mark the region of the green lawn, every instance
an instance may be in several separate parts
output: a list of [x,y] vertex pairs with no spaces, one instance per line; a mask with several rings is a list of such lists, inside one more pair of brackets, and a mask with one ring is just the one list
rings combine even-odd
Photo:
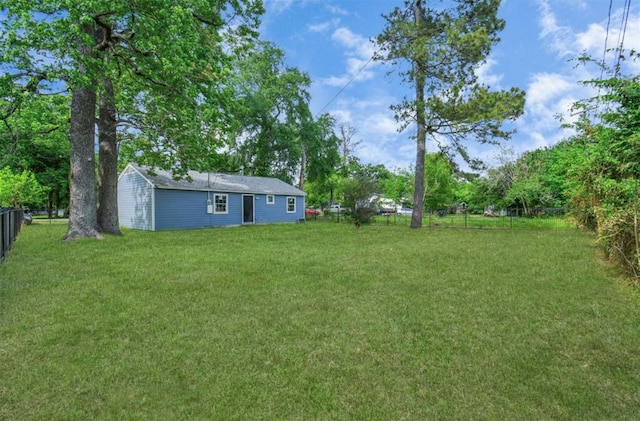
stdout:
[[[498,229],[541,229],[576,230],[576,223],[572,218],[560,216],[541,216],[537,217],[515,216],[509,216],[487,217],[482,215],[468,214],[447,214],[441,217],[436,213],[426,213],[423,217],[423,226],[428,227]],[[389,215],[376,215],[373,219],[373,225],[392,225],[409,226],[411,222],[411,215],[405,215],[391,214]],[[332,214],[317,216],[308,216],[307,221],[311,223],[322,222],[338,222],[337,216]],[[351,223],[349,217],[341,216],[339,222]]]
[[568,419],[637,419],[640,407],[640,294],[614,277],[615,273],[599,260],[593,237],[576,231],[410,229],[402,226],[371,225],[358,229],[346,224],[297,224],[154,233],[125,231],[126,236],[62,243],[65,225],[36,223],[26,227],[0,269],[0,420],[166,419],[171,420],[267,420]]
[[468,228],[492,228],[515,229],[567,229],[576,230],[576,223],[570,218],[551,216],[536,217],[510,216],[487,217],[482,215],[449,214],[444,216],[430,215],[425,219],[425,225],[434,226]]

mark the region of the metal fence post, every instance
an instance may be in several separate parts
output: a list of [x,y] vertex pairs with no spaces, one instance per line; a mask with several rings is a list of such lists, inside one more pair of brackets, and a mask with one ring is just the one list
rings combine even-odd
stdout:
[[10,209],[6,210],[2,209],[0,213],[0,263],[4,260],[11,246],[21,229],[23,221],[23,210],[19,209]]

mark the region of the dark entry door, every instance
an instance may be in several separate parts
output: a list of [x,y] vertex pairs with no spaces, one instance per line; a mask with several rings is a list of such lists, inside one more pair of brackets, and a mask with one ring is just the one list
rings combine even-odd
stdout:
[[250,224],[254,223],[254,195],[243,195],[243,224]]

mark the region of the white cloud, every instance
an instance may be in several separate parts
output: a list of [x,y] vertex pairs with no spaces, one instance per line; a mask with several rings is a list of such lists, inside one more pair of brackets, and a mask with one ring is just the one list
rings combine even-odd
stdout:
[[[577,58],[580,54],[585,53],[598,60],[602,59],[605,49],[609,50],[617,48],[623,41],[623,49],[640,51],[640,15],[630,13],[623,33],[622,24],[625,14],[624,10],[620,8],[611,12],[610,19],[604,19],[600,22],[590,23],[584,31],[574,31],[571,27],[559,25],[549,0],[537,0],[540,11],[539,25],[541,29],[539,36],[547,43],[548,47],[560,57]],[[634,62],[623,63],[631,74],[640,71],[640,63]],[[608,65],[612,66],[617,57],[614,51],[606,52],[605,59]],[[576,0],[575,7],[586,8],[588,3]]]
[[532,132],[529,137],[531,141],[531,143],[527,145],[527,149],[537,149],[547,147],[551,145],[551,143],[542,133],[538,132]]
[[578,98],[578,92],[581,88],[575,82],[575,80],[566,75],[551,73],[534,74],[527,89],[527,101],[525,107],[525,114],[523,118],[518,121],[518,130],[525,135],[531,136],[531,133],[538,131],[547,132],[557,131],[560,124],[556,117],[561,115],[567,119],[571,119],[570,108]]
[[[606,22],[590,24],[585,31],[576,34],[576,48],[587,53],[596,59],[602,59],[605,48],[605,42],[607,50],[612,50],[617,48],[623,40],[623,49],[640,51],[640,15],[629,15],[625,32],[621,31],[621,25],[623,17],[623,10],[619,10],[612,14],[609,24],[609,31],[607,35]],[[631,61],[622,63],[624,73],[634,74],[640,72],[640,62],[634,62]],[[606,63],[610,66],[614,66],[618,56],[615,51],[608,51],[605,56]]]
[[265,9],[271,14],[279,14],[290,8],[292,4],[296,3],[296,0],[265,0],[264,5]]
[[[548,0],[537,0],[540,13],[538,22],[540,27],[539,36],[556,55],[559,67],[555,72],[542,72],[531,75],[527,89],[527,100],[525,108],[525,114],[518,122],[520,145],[528,150],[551,145],[568,136],[566,131],[560,129],[560,123],[557,118],[561,115],[565,122],[575,121],[576,116],[571,114],[571,107],[577,100],[590,97],[594,93],[587,87],[580,85],[578,81],[598,78],[600,71],[594,66],[574,66],[575,62],[569,63],[565,60],[576,58],[584,52],[599,60],[604,50],[605,40],[607,36],[606,23],[591,23],[581,32],[570,27],[559,24],[551,5],[557,5]],[[581,9],[589,7],[585,2],[576,0],[574,6]],[[610,28],[609,39],[613,37],[613,32]]]
[[578,100],[594,96],[591,88],[576,84],[576,76],[581,74],[581,70],[575,69],[564,74],[543,72],[532,75],[527,88],[527,101],[525,107],[525,113],[516,123],[518,132],[514,138],[515,151],[518,155],[526,151],[551,146],[562,140],[571,136],[574,132],[569,129],[561,129],[558,117],[562,117],[564,122],[574,122],[578,116],[571,113],[571,108]]
[[347,54],[359,56],[359,57],[368,59],[374,55],[375,48],[368,38],[354,33],[346,27],[340,27],[333,32],[332,39],[347,48]]
[[371,69],[375,66],[370,60],[364,60],[355,58],[351,58],[347,60],[347,72],[353,75],[355,81],[362,81],[372,79],[376,74]]
[[539,0],[538,4],[540,12],[539,24],[541,28],[539,37],[547,42],[548,47],[560,57],[571,56],[574,52],[574,48],[575,38],[570,27],[559,25],[556,17],[552,9],[547,0]]
[[341,15],[345,16],[350,15],[348,11],[340,7],[333,5],[328,4],[327,3],[326,8],[331,14],[337,15]]
[[[540,31],[539,36],[557,56],[559,67],[553,72],[542,72],[531,75],[527,89],[527,102],[525,108],[525,115],[517,122],[519,145],[518,152],[552,145],[572,135],[573,131],[561,128],[557,116],[562,116],[564,122],[574,122],[578,116],[571,113],[571,107],[579,100],[592,97],[597,93],[590,87],[579,84],[579,82],[600,78],[600,69],[594,65],[575,66],[575,62],[567,63],[566,58],[576,58],[584,52],[596,60],[601,60],[605,49],[605,39],[607,48],[615,48],[622,38],[620,30],[622,19],[622,9],[613,12],[608,23],[605,15],[603,21],[586,24],[582,30],[560,25],[551,6],[557,4],[547,0],[538,0],[540,13],[539,20]],[[628,49],[640,49],[640,16],[630,14],[624,38],[624,46]],[[623,74],[633,74],[640,71],[640,63],[627,62],[622,64]],[[611,52],[605,56],[606,62],[611,68],[615,63],[615,53]],[[594,5],[576,0],[576,6],[587,8]],[[607,35],[607,23],[609,28]]]
[[332,109],[331,111],[331,115],[336,118],[338,122],[346,123],[350,123],[353,121],[352,112],[347,108],[339,108],[337,109]]
[[606,28],[599,24],[593,23],[588,26],[587,30],[576,35],[576,47],[581,51],[585,51],[593,54],[598,53],[602,53],[604,45],[604,41],[607,37]]
[[491,87],[495,89],[500,89],[500,85],[503,78],[503,74],[498,74],[492,73],[492,69],[496,66],[497,62],[495,59],[490,58],[476,70],[476,74],[479,82],[483,84]]
[[320,33],[325,32],[332,28],[337,26],[340,22],[340,20],[336,18],[321,23],[315,24],[311,24],[307,25],[307,29],[309,32],[316,33]]
[[398,133],[397,131],[398,125],[394,118],[388,113],[374,113],[367,116],[364,120],[364,130],[370,133],[374,133],[378,136],[385,137],[396,137]]
[[345,47],[344,53],[347,57],[345,64],[346,64],[345,73],[338,76],[333,75],[321,80],[326,85],[338,87],[343,87],[354,81],[358,82],[371,79],[377,75],[371,69],[378,65],[371,60],[375,50],[373,44],[365,37],[354,33],[346,27],[340,27],[334,31],[331,38],[341,46]]
[[631,15],[628,20],[624,40],[624,44],[625,48],[629,49],[633,49],[640,52],[640,15]]
[[541,73],[537,74],[534,74],[527,89],[527,104],[531,107],[536,107],[547,104],[552,100],[554,100],[570,91],[575,85],[575,81],[568,76],[555,73]]
[[338,100],[336,106],[331,112],[337,119],[340,123],[347,123],[356,128],[361,135],[365,134],[370,135],[375,134],[375,137],[383,137],[385,138],[397,136],[397,125],[392,112],[388,107],[389,102],[380,97],[374,95],[365,99],[348,97]]
[[361,142],[355,153],[364,163],[384,164],[387,168],[405,168],[413,161],[415,154],[415,143],[409,139],[407,133],[397,133],[398,125],[393,116],[393,112],[389,108],[389,104],[395,101],[382,91],[374,88],[366,90],[367,96],[350,97],[342,97],[336,101],[335,107],[331,110],[331,114],[336,118],[338,123],[347,123],[358,131],[353,138]]
[[323,78],[320,80],[323,84],[334,87],[341,87],[345,86],[349,83],[350,79],[348,76],[339,76],[341,77],[333,76],[329,76],[331,77]]
[[540,14],[539,23],[541,30],[540,37],[545,37],[556,32],[560,30],[560,28],[557,22],[555,15],[552,11],[550,6],[546,0],[539,0],[538,5],[540,9]]

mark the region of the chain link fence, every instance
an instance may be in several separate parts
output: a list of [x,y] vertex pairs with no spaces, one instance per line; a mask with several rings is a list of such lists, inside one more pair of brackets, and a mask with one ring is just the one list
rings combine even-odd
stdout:
[[[493,229],[549,229],[554,230],[577,229],[576,223],[563,208],[538,208],[534,209],[514,208],[498,210],[487,209],[482,213],[473,213],[454,208],[447,209],[431,209],[423,213],[423,227],[444,228]],[[399,225],[410,226],[412,214],[383,213],[374,217],[370,224],[377,225]],[[352,218],[344,212],[326,212],[307,216],[307,221],[346,223],[352,223]]]

